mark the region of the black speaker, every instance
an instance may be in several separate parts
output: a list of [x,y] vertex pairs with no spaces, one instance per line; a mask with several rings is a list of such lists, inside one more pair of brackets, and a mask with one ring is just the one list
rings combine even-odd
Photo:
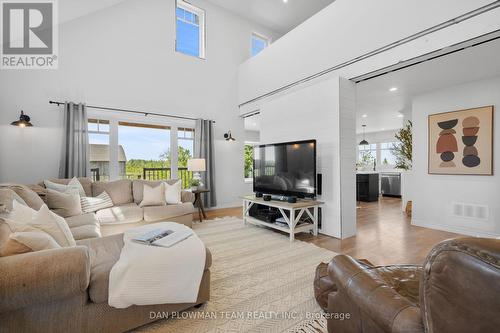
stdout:
[[263,195],[263,200],[266,201],[271,201],[271,195]]
[[263,197],[263,193],[261,192],[256,192],[255,195],[256,198],[262,198]]
[[297,201],[297,197],[293,196],[291,196],[287,198],[288,203],[296,203]]
[[322,175],[323,174],[319,173],[317,175],[317,189],[316,193],[317,195],[321,195],[322,193]]

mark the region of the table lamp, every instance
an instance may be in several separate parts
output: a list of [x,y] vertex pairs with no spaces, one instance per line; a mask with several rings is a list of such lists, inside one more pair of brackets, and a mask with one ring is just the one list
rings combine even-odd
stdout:
[[201,176],[200,172],[202,172],[206,171],[206,160],[201,158],[199,159],[190,159],[187,161],[187,165],[188,171],[192,171],[193,173],[193,179],[197,179],[200,183],[200,187],[204,186],[201,180]]

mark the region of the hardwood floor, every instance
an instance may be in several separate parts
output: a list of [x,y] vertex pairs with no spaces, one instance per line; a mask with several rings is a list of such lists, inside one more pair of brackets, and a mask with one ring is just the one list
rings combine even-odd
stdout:
[[[401,209],[401,199],[381,197],[379,202],[369,203],[362,203],[357,211],[357,236],[342,240],[324,235],[316,237],[309,234],[298,234],[297,239],[309,242],[321,247],[358,258],[364,258],[376,265],[397,264],[422,264],[426,256],[433,246],[443,240],[455,237],[460,237],[460,235],[447,232],[413,226],[410,224],[410,220]],[[236,207],[217,210],[207,211],[207,219],[213,219],[218,217],[233,216],[241,218],[242,214],[242,207]]]

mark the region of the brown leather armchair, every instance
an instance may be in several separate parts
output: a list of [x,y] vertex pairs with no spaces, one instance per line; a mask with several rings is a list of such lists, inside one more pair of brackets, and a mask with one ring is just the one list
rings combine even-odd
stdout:
[[[426,259],[423,267],[410,265],[381,266],[377,267],[364,265],[345,255],[339,255],[331,261],[328,268],[330,277],[338,289],[328,294],[328,332],[333,333],[356,332],[420,332],[445,333],[500,332],[500,240],[475,238],[461,238],[446,241],[435,246]],[[338,314],[349,314],[349,318]]]

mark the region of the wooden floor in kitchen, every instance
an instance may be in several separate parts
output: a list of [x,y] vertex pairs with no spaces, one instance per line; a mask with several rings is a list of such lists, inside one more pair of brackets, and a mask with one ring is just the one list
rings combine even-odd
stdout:
[[[310,242],[324,248],[340,253],[350,255],[356,258],[364,258],[376,265],[397,264],[422,264],[426,256],[433,246],[443,240],[461,236],[456,234],[430,229],[412,226],[410,220],[401,209],[401,200],[397,198],[391,198],[381,197],[378,202],[368,203],[361,203],[357,211],[357,236],[342,240],[324,235],[316,237],[309,234],[298,234],[297,239]],[[218,217],[233,216],[241,217],[242,213],[241,207],[207,211],[207,219],[213,219]],[[269,232],[278,232],[273,230]]]

